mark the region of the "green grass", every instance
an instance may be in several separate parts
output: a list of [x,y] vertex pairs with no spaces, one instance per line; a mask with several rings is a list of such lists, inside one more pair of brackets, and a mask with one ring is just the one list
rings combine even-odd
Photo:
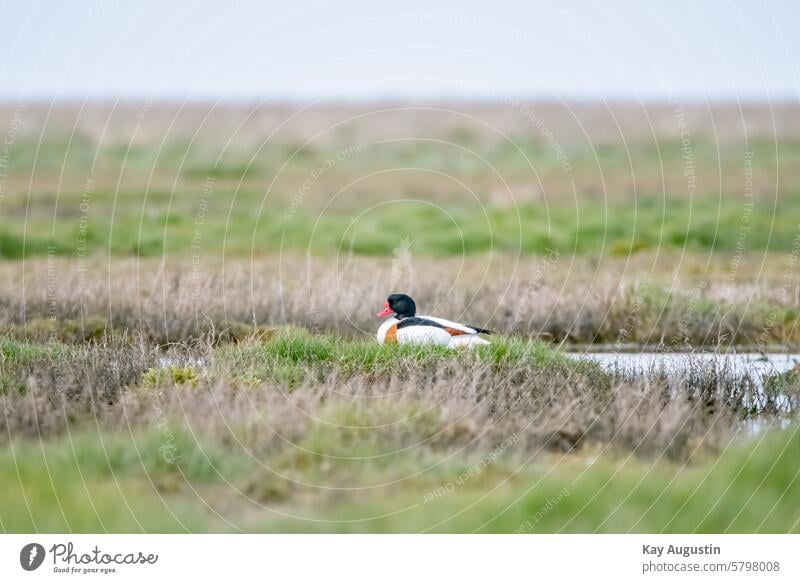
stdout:
[[0,337],[0,395],[10,391],[16,390],[20,391],[24,390],[29,375],[40,363],[55,360],[67,354],[69,350],[66,346],[57,343],[47,344],[23,342],[6,337]]
[[[749,144],[754,175],[761,176],[751,215],[741,189],[743,151],[737,142],[719,145],[711,136],[696,134],[693,145],[700,183],[689,198],[679,140],[623,144],[572,145],[567,149],[573,172],[566,177],[555,152],[535,136],[517,134],[512,142],[483,142],[467,128],[456,128],[450,137],[479,155],[468,154],[459,148],[429,141],[373,145],[319,173],[322,164],[336,158],[337,148],[322,144],[300,147],[300,142],[274,142],[217,152],[217,143],[175,139],[163,144],[95,143],[86,135],[49,135],[42,142],[19,139],[7,156],[9,184],[3,206],[10,219],[0,234],[0,257],[11,259],[44,254],[74,255],[81,240],[86,252],[149,256],[222,253],[237,255],[269,253],[281,248],[329,255],[336,249],[371,256],[390,256],[406,236],[413,241],[413,253],[446,256],[494,251],[540,253],[555,250],[564,253],[622,255],[656,247],[736,251],[743,228],[748,231],[743,243],[746,251],[789,250],[800,220],[800,182],[788,161],[796,159],[800,141],[784,137],[778,144],[758,137]],[[530,193],[541,177],[544,190],[532,200]],[[517,208],[501,195],[510,186]],[[92,187],[86,191],[86,176],[92,168]],[[21,190],[34,176],[32,191]],[[60,186],[57,195],[50,184],[57,179]],[[474,192],[467,194],[459,181]]]
[[[635,460],[601,456],[595,461],[579,456],[559,464],[549,472],[546,464],[535,464],[537,471],[525,466],[515,475],[516,466],[502,464],[459,485],[457,468],[441,476],[439,485],[455,484],[452,492],[425,498],[427,484],[418,486],[417,498],[406,496],[390,505],[378,495],[360,497],[358,505],[340,507],[332,513],[339,520],[382,515],[392,508],[399,508],[416,503],[411,509],[396,516],[345,524],[344,530],[399,531],[414,532],[422,529],[443,532],[630,532],[800,532],[800,474],[794,461],[800,452],[800,434],[796,427],[731,449],[716,460],[682,468],[661,462],[650,464]],[[329,531],[342,529],[342,524],[332,528],[320,522],[294,526],[299,530]],[[558,500],[550,511],[544,511],[550,500]]]
[[[622,255],[658,247],[708,251],[733,252],[741,243],[745,251],[781,251],[791,248],[800,218],[800,196],[785,196],[774,209],[771,201],[759,201],[751,213],[745,210],[742,201],[732,197],[700,196],[693,200],[677,198],[665,201],[653,198],[605,203],[588,199],[576,203],[555,197],[547,204],[521,204],[517,207],[480,207],[472,203],[437,203],[438,209],[414,202],[375,207],[354,220],[352,211],[334,206],[319,216],[302,207],[286,218],[287,207],[277,201],[268,203],[259,217],[257,211],[260,201],[254,194],[239,192],[234,203],[232,191],[217,192],[199,225],[195,209],[179,194],[168,213],[167,202],[136,192],[122,197],[112,224],[110,217],[109,196],[97,194],[85,239],[86,252],[149,256],[188,255],[198,250],[211,255],[222,253],[224,239],[227,254],[242,255],[269,253],[279,250],[311,251],[322,256],[337,252],[389,257],[407,236],[413,243],[413,253],[435,256],[447,256],[495,251],[504,252],[546,253],[554,250],[562,253]],[[65,195],[59,203],[60,215],[55,224],[34,215],[24,232],[21,223],[8,226],[0,239],[0,257],[13,258],[36,255],[76,255],[79,226],[74,218],[80,198]],[[45,239],[33,234],[53,231],[53,236]],[[750,230],[740,239],[743,228]]]
[[454,372],[472,367],[491,367],[497,372],[509,372],[517,368],[550,368],[566,374],[593,375],[597,381],[602,377],[600,369],[591,362],[571,360],[553,346],[544,342],[493,336],[491,344],[471,350],[455,350],[441,346],[397,345],[381,345],[371,339],[346,339],[330,334],[315,334],[299,329],[286,329],[266,342],[240,346],[222,346],[217,350],[215,358],[217,370],[255,380],[285,381],[294,384],[307,380],[323,382],[328,375],[334,374],[345,377],[359,375],[375,376],[404,373]]
[[42,345],[22,342],[7,338],[0,338],[0,360],[4,365],[9,364],[14,365],[31,363],[49,354],[50,348]]
[[199,515],[192,500],[171,499],[170,493],[187,481],[206,483],[219,476],[214,468],[230,472],[235,458],[216,454],[213,446],[200,446],[185,434],[177,433],[169,441],[179,456],[177,463],[168,463],[160,448],[166,443],[163,434],[153,431],[132,437],[122,431],[116,435],[86,432],[48,443],[24,441],[5,446],[0,457],[0,483],[5,495],[0,511],[0,524],[6,532],[140,532],[179,532],[207,527],[204,517]]
[[[179,458],[171,464],[160,454],[166,437],[154,430],[133,435],[84,432],[54,442],[23,441],[0,451],[0,524],[6,532],[90,532],[165,532],[233,530],[303,532],[474,532],[800,532],[800,500],[796,460],[800,452],[800,433],[795,427],[761,437],[726,451],[720,458],[703,460],[686,467],[603,454],[596,459],[590,455],[546,456],[531,463],[515,453],[513,445],[495,457],[419,458],[414,451],[394,457],[392,463],[362,459],[387,444],[358,439],[354,433],[326,431],[320,426],[299,446],[314,446],[327,455],[354,455],[362,457],[356,475],[354,463],[317,456],[253,460],[241,450],[201,441],[180,430],[171,439]],[[422,416],[411,426],[415,431],[433,425]],[[206,506],[224,508],[225,522]],[[278,476],[291,468],[294,483]],[[269,508],[306,519],[276,516]],[[319,479],[328,489],[309,486]],[[340,417],[341,422],[351,423],[359,419]],[[259,507],[246,498],[260,499]]]

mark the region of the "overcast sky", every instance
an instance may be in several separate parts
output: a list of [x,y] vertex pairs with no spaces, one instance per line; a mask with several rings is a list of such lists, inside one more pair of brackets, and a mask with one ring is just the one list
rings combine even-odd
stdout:
[[800,0],[634,1],[531,2],[522,0],[365,2],[322,0],[263,1],[49,0],[0,0],[0,99],[149,97],[187,99],[405,99],[480,98],[514,95],[561,99],[664,99],[672,95],[700,99],[795,100],[799,99]]

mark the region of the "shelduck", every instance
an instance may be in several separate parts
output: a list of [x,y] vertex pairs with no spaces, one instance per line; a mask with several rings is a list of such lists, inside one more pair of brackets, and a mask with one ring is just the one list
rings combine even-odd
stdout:
[[468,347],[489,344],[487,340],[481,338],[478,334],[490,334],[494,332],[475,326],[469,326],[433,316],[416,316],[416,305],[412,298],[405,294],[392,294],[387,299],[384,305],[384,310],[377,314],[378,318],[390,316],[379,328],[377,334],[377,341],[382,344],[433,344],[453,347]]

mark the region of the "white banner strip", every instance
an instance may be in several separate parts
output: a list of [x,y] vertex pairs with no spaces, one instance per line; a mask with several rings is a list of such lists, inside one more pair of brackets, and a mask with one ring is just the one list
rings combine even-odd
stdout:
[[800,537],[794,535],[33,535],[0,535],[0,581],[94,580],[99,581],[174,581],[211,580],[234,581],[241,580],[294,581],[413,583],[424,581],[576,581],[800,581]]

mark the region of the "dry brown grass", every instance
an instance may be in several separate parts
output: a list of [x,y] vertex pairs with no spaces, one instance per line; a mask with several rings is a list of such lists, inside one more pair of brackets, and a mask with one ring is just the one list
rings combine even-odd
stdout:
[[792,266],[774,256],[763,267],[761,256],[745,258],[733,272],[727,259],[708,262],[701,257],[643,254],[629,259],[520,258],[489,256],[466,260],[417,259],[399,266],[391,260],[344,257],[334,261],[300,256],[270,257],[213,264],[147,259],[94,259],[83,262],[41,259],[0,265],[0,322],[12,335],[38,340],[55,337],[65,341],[86,341],[112,334],[140,334],[156,343],[183,342],[208,336],[233,339],[248,335],[258,328],[291,325],[352,336],[372,337],[380,321],[373,316],[389,292],[404,291],[416,298],[419,311],[461,320],[506,334],[578,343],[662,344],[675,349],[704,345],[746,345],[797,344],[799,340],[800,287],[785,278]]

